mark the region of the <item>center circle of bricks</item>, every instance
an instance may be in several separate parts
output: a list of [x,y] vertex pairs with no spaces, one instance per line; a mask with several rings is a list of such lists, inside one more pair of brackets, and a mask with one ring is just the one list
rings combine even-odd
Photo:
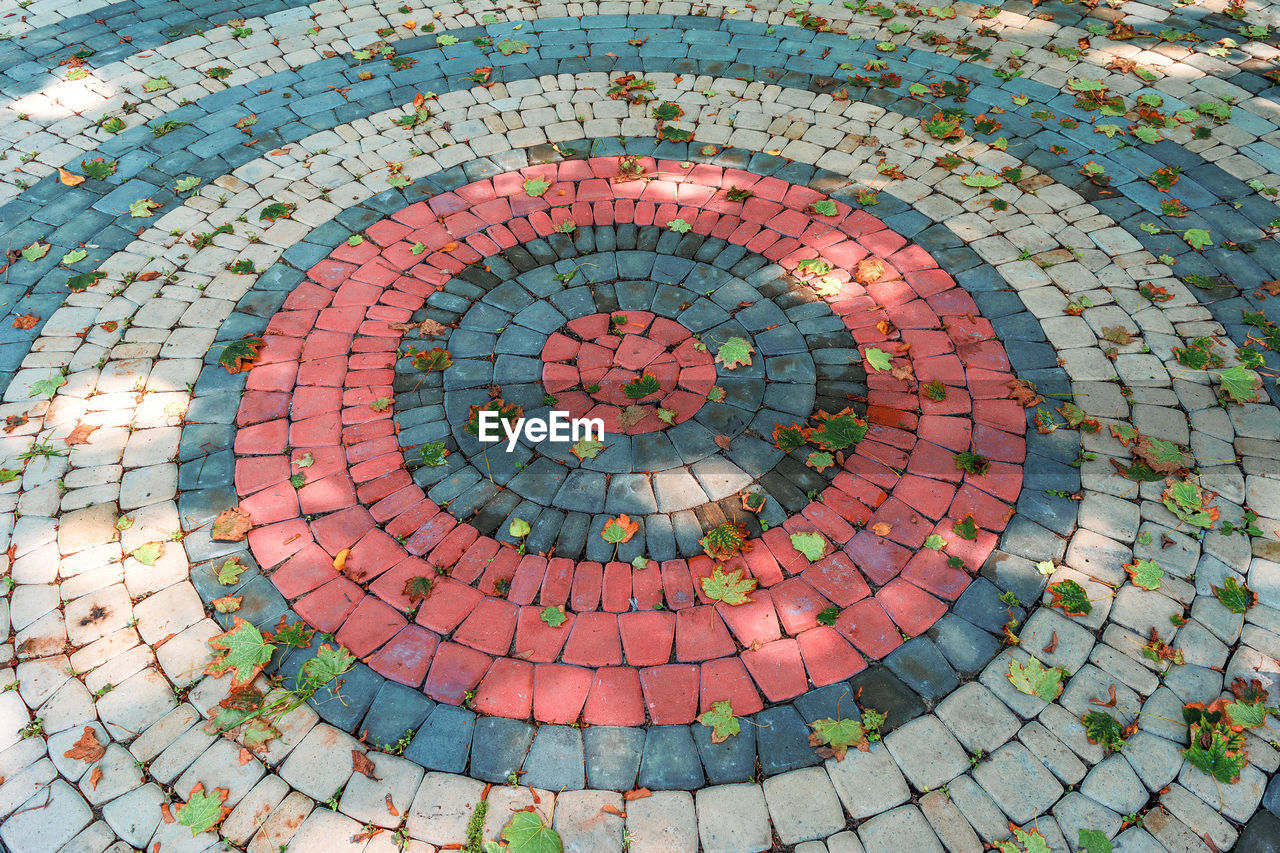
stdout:
[[[366,229],[364,242],[348,242],[314,267],[272,320],[237,416],[237,489],[256,526],[249,536],[252,553],[302,618],[361,656],[377,672],[439,700],[502,716],[613,725],[686,723],[716,700],[731,699],[736,713],[749,713],[849,677],[940,619],[989,554],[1010,516],[1021,484],[1025,416],[1007,397],[1011,373],[1001,345],[973,302],[927,254],[866,213],[837,203],[833,217],[811,209],[822,194],[778,180],[708,166],[646,161],[646,183],[616,183],[617,157],[540,166],[474,183],[410,207]],[[844,457],[830,485],[722,566],[758,581],[749,603],[731,608],[708,597],[700,582],[718,567],[706,556],[655,561],[589,560],[524,552],[454,517],[454,502],[436,503],[405,469],[391,406],[373,404],[394,396],[396,354],[403,328],[469,266],[564,232],[564,225],[659,230],[675,218],[691,224],[692,236],[757,253],[797,279],[790,286],[805,293],[800,264],[818,253],[838,269],[817,301],[841,320],[856,349],[908,354],[915,379],[878,370],[866,379],[867,436]],[[825,541],[823,556],[810,562],[792,546],[792,533],[817,533]],[[843,272],[869,256],[883,261],[885,273],[866,286]],[[966,450],[991,461],[982,475],[961,471],[953,457]],[[522,192],[529,178],[548,180],[556,205]],[[746,185],[755,192],[746,202],[729,202],[717,188]],[[566,607],[566,622],[554,627],[540,617],[545,607]],[[410,600],[409,589],[418,577],[432,580],[431,594]],[[305,459],[307,484],[295,489],[289,478]],[[948,542],[942,551],[920,547],[935,532]],[[952,531],[970,517],[977,528],[971,539]],[[947,387],[941,400],[923,390],[926,382]]]
[[[633,435],[658,430],[687,421],[696,414],[716,384],[716,369],[709,351],[690,330],[675,321],[648,312],[619,310],[613,313],[598,313],[573,320],[549,338],[540,355],[543,362],[542,381],[548,393],[556,396],[555,407],[576,418],[600,419],[608,432]],[[638,421],[620,422],[627,408],[632,406]]]

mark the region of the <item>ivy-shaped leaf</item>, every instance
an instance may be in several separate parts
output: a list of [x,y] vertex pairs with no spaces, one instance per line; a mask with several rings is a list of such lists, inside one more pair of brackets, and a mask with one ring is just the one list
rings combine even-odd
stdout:
[[1212,238],[1210,232],[1204,229],[1189,229],[1184,232],[1183,238],[1194,250],[1202,251],[1206,246],[1212,246]]
[[812,563],[823,558],[827,544],[826,540],[819,534],[815,532],[804,532],[800,533],[791,533],[790,538],[791,543],[795,549],[806,557]]
[[709,530],[699,541],[705,553],[714,560],[725,561],[740,551],[745,553],[751,549],[747,528],[739,522],[727,521]]
[[821,449],[829,452],[844,450],[856,445],[865,437],[869,429],[867,423],[858,417],[852,408],[847,408],[834,415],[821,410],[815,418],[819,425],[805,430],[805,439],[818,445]]
[[257,337],[246,337],[233,342],[225,346],[219,356],[218,363],[224,367],[228,373],[235,374],[252,367],[258,358],[260,350],[265,346],[264,340]]
[[446,458],[449,453],[443,441],[424,443],[420,448],[419,452],[421,460],[424,466],[431,467],[440,467],[447,464]]
[[838,209],[836,203],[830,199],[821,199],[810,204],[809,209],[822,216],[833,217],[838,214]]
[[527,54],[530,44],[515,39],[507,38],[497,44],[498,48],[505,57],[516,53]]
[[954,523],[952,528],[954,532],[962,538],[968,541],[975,541],[977,538],[977,527],[972,515],[967,515],[964,519]]
[[782,424],[776,424],[772,436],[775,446],[785,453],[789,453],[804,445],[806,441],[805,434],[805,429],[796,423],[792,423],[789,427]]
[[548,606],[543,609],[540,614],[540,620],[550,627],[558,627],[567,621],[567,616],[563,605],[557,606]]
[[886,371],[891,370],[892,364],[892,356],[876,347],[867,347],[864,354],[864,362],[876,371]]
[[148,198],[134,201],[129,206],[129,211],[132,218],[145,218],[153,216],[155,210],[161,206],[158,203]]
[[501,834],[508,844],[507,853],[563,853],[563,843],[558,833],[546,825],[537,811],[518,811],[513,814],[510,821],[503,829]]
[[239,556],[228,558],[218,569],[217,572],[217,579],[219,584],[229,586],[236,584],[246,569],[239,561]]
[[623,544],[631,539],[638,530],[638,523],[631,520],[628,515],[623,514],[607,521],[601,532],[601,537],[607,542],[617,545]]
[[681,218],[677,218],[667,222],[667,227],[672,231],[681,234],[687,233],[691,230],[692,226],[689,222]]
[[1262,384],[1260,376],[1255,372],[1242,365],[1236,365],[1221,372],[1220,377],[1222,390],[1229,396],[1232,402],[1240,404],[1258,401]]
[[1257,596],[1246,584],[1242,584],[1232,575],[1228,575],[1222,586],[1212,586],[1212,591],[1222,605],[1232,612],[1238,614],[1243,614],[1257,603]]
[[605,446],[603,442],[593,439],[587,438],[583,438],[571,446],[571,451],[581,460],[592,459],[596,458]]
[[652,373],[645,371],[635,379],[623,385],[623,392],[628,399],[640,400],[661,390],[659,380]]
[[531,197],[539,197],[544,195],[550,187],[550,182],[540,178],[530,178],[525,180],[524,185],[524,190],[527,195]]
[[1116,718],[1106,711],[1098,710],[1093,710],[1081,716],[1087,738],[1090,742],[1104,747],[1114,752],[1120,752],[1125,745],[1124,728]]

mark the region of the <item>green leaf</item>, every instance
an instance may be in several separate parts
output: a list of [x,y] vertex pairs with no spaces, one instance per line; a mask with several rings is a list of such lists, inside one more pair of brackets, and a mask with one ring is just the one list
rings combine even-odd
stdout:
[[805,434],[806,440],[814,442],[822,449],[829,452],[843,450],[858,444],[866,435],[869,429],[868,425],[855,414],[852,409],[846,409],[834,416],[822,410],[815,418],[819,426],[808,429]]
[[239,557],[233,557],[226,560],[217,570],[217,580],[221,585],[230,586],[235,584],[247,568],[239,563]]
[[530,44],[509,38],[502,41],[497,44],[498,48],[504,56],[508,56],[514,53],[527,54]]
[[755,351],[751,344],[746,340],[740,337],[731,337],[719,347],[715,361],[724,364],[726,368],[731,370],[741,365],[752,365],[752,355]]
[[531,178],[524,181],[524,189],[527,195],[531,197],[539,197],[545,194],[550,186],[550,182],[540,178],[535,179]]
[[867,347],[864,354],[864,361],[875,370],[882,371],[887,371],[891,369],[892,361],[892,356],[876,347]]
[[195,176],[190,176],[177,180],[174,188],[177,193],[181,193],[190,192],[200,185],[202,179]]
[[231,809],[223,805],[229,794],[229,790],[225,788],[215,789],[213,795],[204,794],[202,784],[197,784],[188,801],[177,809],[175,816],[178,823],[191,829],[193,837],[213,829],[224,817],[230,813]]
[[1092,605],[1085,590],[1076,580],[1066,580],[1047,586],[1051,596],[1050,607],[1061,607],[1067,616],[1087,615],[1092,611]]
[[1239,583],[1234,576],[1228,575],[1225,580],[1223,586],[1212,586],[1212,591],[1225,608],[1236,614],[1243,614],[1256,603],[1257,597],[1247,585]]
[[1212,245],[1212,238],[1210,232],[1204,229],[1188,229],[1183,236],[1184,241],[1198,251],[1202,250],[1207,246]]
[[279,219],[285,218],[289,218],[296,209],[296,205],[288,203],[278,202],[272,202],[264,207],[260,212],[259,217],[259,221],[264,221],[273,222]]
[[451,46],[459,43],[459,38],[449,35],[439,35],[437,38],[437,45],[442,46]]
[[423,444],[420,448],[419,452],[423,465],[429,467],[440,467],[447,464],[446,457],[449,452],[446,448],[443,441],[437,442],[428,442]]
[[518,538],[524,537],[530,534],[531,530],[529,522],[519,518],[512,518],[509,524],[508,530],[511,536]]
[[376,412],[384,412],[388,410],[393,402],[393,398],[389,397],[380,397],[370,404],[371,409]]
[[1261,378],[1256,372],[1240,365],[1236,365],[1221,372],[1220,376],[1222,389],[1235,403],[1241,404],[1258,401],[1262,383]]
[[318,690],[349,671],[355,664],[355,658],[347,649],[340,647],[335,649],[328,644],[322,644],[317,651],[316,656],[306,661],[302,666],[300,677],[305,683],[306,688]]
[[620,545],[630,540],[638,530],[638,523],[633,521],[627,515],[623,514],[614,518],[610,518],[602,528],[601,537],[610,544]]
[[701,585],[704,592],[709,599],[720,601],[732,606],[746,603],[750,601],[748,594],[757,588],[757,580],[753,578],[743,578],[744,569],[737,569],[726,575],[721,567],[717,566],[711,576],[701,578]]
[[1135,559],[1134,563],[1124,566],[1134,584],[1144,589],[1154,590],[1160,587],[1164,572],[1154,560],[1146,559]]
[[153,211],[161,205],[148,198],[136,200],[129,205],[129,211],[132,218],[147,218],[153,216]]
[[809,209],[820,215],[831,217],[838,215],[838,209],[836,203],[830,199],[821,199],[810,204]]
[[558,606],[548,606],[543,609],[540,614],[540,619],[550,627],[558,627],[567,621],[567,616],[563,605]]
[[832,456],[824,450],[819,450],[809,454],[809,458],[805,462],[805,464],[816,471],[824,471],[835,466],[836,462]]
[[1103,832],[1093,829],[1080,829],[1077,847],[1081,853],[1113,853],[1114,848],[1112,843]]
[[150,566],[154,566],[156,562],[164,553],[164,543],[160,542],[149,542],[140,546],[129,555],[138,562],[144,565]]
[[850,747],[864,749],[868,748],[867,731],[860,722],[848,718],[837,720],[830,717],[814,721],[809,726],[814,729],[814,734],[810,736],[810,744],[814,746],[825,746],[830,749],[837,761],[842,761]]
[[1106,711],[1098,710],[1093,710],[1083,715],[1082,720],[1088,740],[1092,743],[1102,746],[1114,752],[1121,752],[1126,742],[1124,738],[1124,728],[1116,718]]
[[45,257],[51,248],[51,244],[46,243],[42,244],[37,240],[27,247],[22,249],[20,254],[23,259],[32,262],[37,261]]
[[88,252],[84,249],[76,249],[65,254],[61,259],[61,263],[65,265],[69,265],[77,263],[87,257]]
[[47,379],[37,380],[31,383],[28,396],[31,397],[46,396],[52,398],[58,389],[67,383],[66,377],[59,375]]
[[673,424],[678,413],[674,410],[665,408],[659,406],[656,413],[659,420],[670,425]]
[[[1050,849],[1044,836],[1038,829],[1026,831],[1011,825],[1011,830],[1014,834],[1015,842],[1007,841],[994,841],[994,848],[1002,853],[1050,853]],[[1018,845],[1022,845],[1020,849]]]
[[1225,709],[1233,724],[1249,728],[1260,727],[1264,725],[1267,713],[1269,709],[1262,701],[1252,703],[1236,702],[1226,704]]
[[644,570],[648,568],[648,558],[642,555],[638,555],[630,562],[634,570]]
[[841,612],[840,608],[833,606],[822,609],[815,618],[820,625],[831,626],[835,625]]
[[0,468],[0,483],[8,483],[17,480],[21,475],[21,471],[13,469]]
[[1109,138],[1114,138],[1117,133],[1121,132],[1122,128],[1120,126],[1113,124],[1101,124],[1099,125],[1095,125],[1093,132],[1102,133]]
[[722,743],[732,736],[738,735],[742,729],[738,718],[734,715],[729,701],[717,701],[712,704],[712,709],[697,717],[697,721],[703,725],[712,729],[711,743]]
[[1008,678],[1016,690],[1025,694],[1036,696],[1047,702],[1052,702],[1060,695],[1063,689],[1062,681],[1064,674],[1060,668],[1046,669],[1040,661],[1032,655],[1024,665],[1016,660],[1011,660]]
[[794,548],[808,559],[811,563],[822,559],[827,544],[825,539],[819,534],[815,532],[805,532],[790,534],[790,540]]
[[782,424],[775,424],[772,436],[776,447],[785,453],[789,453],[804,445],[806,441],[804,429],[798,424],[793,423],[790,427]]
[[101,157],[90,160],[82,160],[81,166],[87,177],[97,180],[104,180],[116,172],[118,161],[109,161]]
[[967,515],[964,519],[953,524],[953,531],[962,538],[969,541],[975,541],[977,537],[977,528],[974,520],[971,515]]
[[925,548],[936,551],[940,551],[947,545],[947,541],[939,535],[935,533],[928,536],[923,544]]
[[535,811],[520,811],[513,814],[510,821],[502,831],[502,838],[508,842],[508,853],[563,853],[563,846],[560,835],[544,824],[541,817]]
[[571,445],[571,451],[581,460],[592,459],[596,458],[605,446],[602,442],[594,439],[584,438]]
[[235,617],[235,622],[231,629],[209,640],[209,645],[217,652],[217,656],[208,666],[206,672],[216,677],[228,672],[232,673],[232,691],[252,682],[270,660],[274,647],[254,625],[239,617]]
[[1148,126],[1138,126],[1132,128],[1131,132],[1133,136],[1148,144],[1153,144],[1162,138],[1156,128]]
[[158,91],[169,87],[170,85],[164,76],[145,80],[142,87],[144,92],[150,93]]
[[964,176],[960,181],[968,187],[990,189],[998,186],[1003,182],[1001,178],[992,175],[988,175],[981,173],[974,173]]
[[691,229],[692,225],[682,218],[678,218],[666,222],[671,231],[682,234],[688,233]]
[[[1238,741],[1219,727],[1205,728],[1202,733],[1200,726],[1191,726],[1191,746],[1183,751],[1183,755],[1190,764],[1224,784],[1232,784],[1238,780],[1241,772],[1248,761],[1247,754]],[[1203,745],[1203,739],[1207,734],[1209,741],[1208,747]]]
[[646,371],[635,379],[623,385],[623,392],[629,399],[640,400],[661,390],[660,383],[656,376]]

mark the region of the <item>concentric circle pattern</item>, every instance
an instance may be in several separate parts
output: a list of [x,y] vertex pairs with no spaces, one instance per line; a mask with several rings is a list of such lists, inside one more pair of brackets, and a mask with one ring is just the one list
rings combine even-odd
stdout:
[[[668,161],[643,161],[647,182],[622,181],[619,158],[606,157],[500,175],[415,204],[365,229],[365,241],[340,247],[311,269],[267,326],[266,343],[237,413],[237,484],[242,506],[260,525],[249,537],[259,565],[279,565],[271,580],[304,620],[368,660],[372,670],[451,704],[473,695],[477,710],[502,716],[605,725],[688,723],[726,693],[745,714],[848,677],[931,626],[966,587],[1008,521],[1022,478],[1024,415],[1008,397],[1009,361],[973,302],[930,257],[869,215],[840,205],[829,216],[810,210],[822,196],[782,182]],[[685,395],[662,398],[683,421],[664,435],[620,435],[596,458],[578,459],[566,442],[505,450],[475,440],[475,411],[493,400],[545,416],[553,390],[535,354],[568,357],[575,346],[581,398],[598,393],[622,416],[626,385],[646,372]],[[443,438],[454,462],[406,473],[397,450],[392,383],[400,328],[434,320],[455,360],[440,376],[418,376],[400,438]],[[716,563],[696,553],[703,526],[746,516],[759,544],[724,565],[755,579],[763,591],[749,608],[717,605],[702,584]],[[776,429],[840,414],[856,402],[870,425],[861,443],[826,458],[827,478],[803,449],[779,450]],[[574,249],[564,222],[616,247],[508,278],[500,272],[549,251]],[[905,353],[895,375],[850,375],[860,349]],[[642,519],[645,535],[618,549],[600,535],[610,515]],[[791,544],[790,532],[824,535],[829,556],[811,563]],[[525,556],[495,540],[519,517],[534,526]],[[749,489],[774,504],[764,531],[742,501]],[[981,476],[969,476],[955,461],[960,452],[991,460]],[[754,193],[744,202],[721,203],[715,191],[729,182]],[[723,357],[731,340],[754,342],[746,365]],[[549,628],[539,616],[544,607],[566,606],[569,624]],[[435,580],[418,607],[407,592],[419,576]],[[832,265],[863,271],[866,286],[830,274]],[[287,481],[303,456],[312,461],[301,489]],[[799,282],[808,272],[820,250],[825,281]],[[951,532],[970,518],[978,525],[966,538]],[[550,186],[541,197],[526,193],[529,180]],[[631,427],[658,420],[659,402]],[[923,548],[930,535],[954,540],[943,547]],[[689,224],[664,232],[653,221]]]
[[[0,507],[7,591],[0,613],[0,852],[429,852],[492,845],[518,853],[507,823],[549,824],[566,853],[824,853],[982,850],[1261,851],[1280,839],[1280,757],[1270,710],[1280,693],[1280,384],[1276,15],[1247,2],[912,4],[588,4],[118,0],[24,1],[0,22],[0,231],[4,231]],[[478,419],[487,410],[527,425],[559,413],[604,424],[604,439],[479,441]]]

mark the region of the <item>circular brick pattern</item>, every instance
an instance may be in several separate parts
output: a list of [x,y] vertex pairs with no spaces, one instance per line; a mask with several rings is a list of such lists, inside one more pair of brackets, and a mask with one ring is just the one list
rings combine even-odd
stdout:
[[[303,618],[366,659],[374,670],[450,704],[472,697],[476,709],[501,716],[620,725],[684,723],[722,697],[744,714],[848,677],[932,625],[962,592],[1008,520],[1021,483],[1023,411],[1006,397],[1011,374],[1002,348],[970,299],[930,257],[867,214],[839,205],[830,217],[809,208],[822,195],[772,178],[662,161],[644,163],[649,182],[615,182],[617,158],[596,158],[498,176],[419,203],[365,229],[365,242],[343,245],[312,269],[268,325],[267,348],[251,374],[237,420],[237,488],[258,525],[249,540],[260,565],[281,565],[271,579]],[[777,265],[777,302],[796,309],[786,323],[800,325],[804,315],[839,318],[845,361],[888,356],[896,370],[872,370],[857,412],[865,415],[866,437],[840,455],[831,481],[723,566],[755,578],[760,587],[747,605],[729,607],[708,598],[700,582],[717,568],[707,556],[627,562],[648,553],[638,536],[612,560],[524,554],[499,539],[520,506],[487,500],[507,492],[468,464],[424,489],[403,466],[393,409],[400,408],[396,363],[403,325],[431,319],[474,333],[489,321],[495,336],[507,334],[507,318],[547,337],[529,354],[461,358],[417,394],[437,393],[457,452],[471,460],[482,446],[464,447],[466,414],[488,399],[523,393],[505,379],[525,377],[526,393],[545,395],[543,353],[561,325],[602,315],[634,310],[622,304],[550,316],[564,285],[542,301],[493,269],[503,254],[537,242],[571,251],[565,224],[624,232],[630,253],[644,240],[679,257],[681,241],[750,254]],[[788,347],[767,343],[779,324],[743,321],[762,357],[717,381],[763,376]],[[811,563],[792,546],[791,533],[819,533],[825,556]],[[960,471],[954,455],[969,450],[991,461],[981,477]],[[453,283],[478,264],[491,274],[463,298]],[[530,176],[549,180],[557,207],[523,192]],[[404,590],[415,577],[433,579],[431,595],[412,602]],[[546,606],[566,606],[566,624],[551,628],[539,616]],[[648,476],[628,467],[596,481],[642,483]],[[726,202],[719,185],[752,186],[746,202]],[[286,479],[307,453],[306,484],[295,492]],[[881,262],[864,286],[850,279],[867,259]],[[738,438],[764,444],[771,432],[763,422]],[[913,393],[910,373],[946,393]],[[692,224],[685,238],[661,226],[678,218]],[[971,540],[953,531],[971,516],[977,527]],[[948,541],[942,551],[920,547],[934,533]],[[711,499],[736,500],[748,479]],[[708,358],[728,338],[708,335]],[[810,414],[770,423],[821,423]],[[734,298],[744,314],[757,300]],[[792,352],[810,350],[802,334]]]
[[[564,330],[551,336],[540,355],[543,362],[542,383],[548,394],[556,395],[555,407],[575,418],[600,418],[607,432],[632,435],[659,430],[688,420],[696,414],[716,384],[716,369],[706,345],[695,339],[691,331],[675,321],[643,311],[621,310],[615,313],[599,313],[569,321]],[[624,426],[619,421],[625,409],[632,406],[641,411],[640,420]]]

